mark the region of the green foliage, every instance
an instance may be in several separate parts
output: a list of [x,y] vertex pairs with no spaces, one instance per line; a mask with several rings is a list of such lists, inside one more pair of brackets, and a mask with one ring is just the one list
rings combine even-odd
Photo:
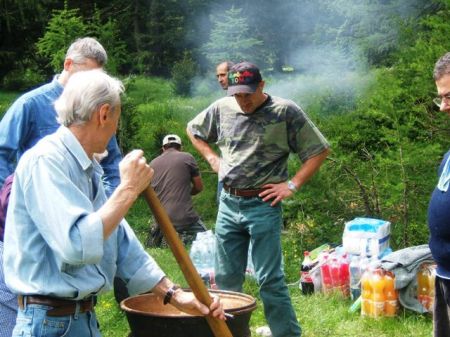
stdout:
[[242,9],[233,6],[222,14],[212,15],[211,20],[215,24],[210,34],[209,42],[203,46],[203,52],[207,59],[214,65],[226,60],[231,60],[237,62],[244,60],[252,60],[257,63],[261,58],[261,51],[262,41],[252,37],[247,21],[246,17],[242,15]]
[[21,63],[17,68],[12,70],[4,76],[2,83],[4,89],[11,90],[24,91],[28,89],[32,88],[44,82],[44,77],[41,70],[37,66],[32,60],[25,60],[22,65]]
[[[121,151],[125,154],[129,152],[136,147],[136,135],[139,129],[139,125],[137,119],[137,108],[134,100],[131,96],[123,95],[122,100],[122,109],[121,116],[117,133],[116,137]],[[123,82],[127,91],[134,81],[134,77],[130,77],[123,81]]]
[[50,60],[50,64],[55,72],[59,71],[62,67],[63,61],[68,47],[75,39],[84,36],[86,33],[88,28],[79,13],[79,9],[68,9],[67,2],[65,2],[64,9],[53,11],[52,16],[46,27],[46,31],[43,37],[39,39],[36,45],[38,53]]
[[89,25],[90,36],[96,36],[107,52],[108,56],[108,61],[105,68],[109,72],[117,75],[123,66],[129,63],[129,59],[125,42],[120,37],[120,28],[116,19],[109,17],[105,22],[101,17],[101,11],[96,7],[92,21]]
[[3,115],[11,105],[16,98],[17,98],[19,94],[16,92],[6,92],[0,91],[0,120],[3,116]]
[[[135,105],[132,110],[133,123],[139,128],[130,130],[124,138],[130,143],[129,148],[138,148],[143,149],[147,159],[151,160],[160,154],[163,137],[171,132],[181,137],[184,151],[191,153],[197,160],[205,187],[204,191],[193,198],[195,207],[208,227],[213,227],[217,208],[210,205],[216,205],[216,196],[217,176],[193,147],[188,139],[185,131],[187,122],[210,103],[213,97],[182,98],[173,96],[172,89],[170,82],[157,78],[133,77],[127,84],[127,100],[131,100]],[[128,109],[123,108],[123,114],[128,114]],[[119,140],[123,138],[119,132]]]
[[[0,20],[0,26],[2,45],[0,52],[0,83],[4,75],[14,71],[15,75],[8,75],[11,82],[20,82],[20,79],[13,79],[14,76],[22,76],[24,69],[36,64],[36,68],[42,68],[41,60],[37,56],[34,45],[38,38],[42,36],[43,32],[43,28],[47,23],[49,19],[51,10],[56,7],[60,7],[60,1],[54,0],[37,1],[21,0],[14,1],[10,0],[1,1]],[[32,86],[35,83],[31,83],[28,87]]]
[[319,4],[320,11],[333,15],[334,20],[327,20],[323,23],[322,27],[318,26],[318,32],[326,34],[326,39],[345,50],[350,51],[349,55],[358,54],[368,60],[369,64],[376,65],[390,65],[392,53],[396,51],[398,47],[397,43],[402,40],[399,34],[399,29],[404,25],[410,25],[415,26],[416,22],[416,17],[429,12],[433,12],[434,8],[432,1],[422,0],[406,2],[402,0],[385,1],[381,0],[361,0],[354,2],[350,2],[343,0],[337,0]]
[[52,17],[46,26],[46,31],[43,37],[38,40],[36,47],[40,55],[50,60],[50,64],[55,72],[60,71],[68,46],[79,37],[90,36],[96,37],[108,53],[108,61],[106,66],[106,70],[113,74],[117,74],[122,67],[129,62],[128,55],[124,41],[119,38],[119,27],[117,21],[110,17],[104,21],[101,17],[101,11],[96,7],[91,20],[84,20],[78,8],[69,9],[66,1],[63,10],[53,10]]
[[197,67],[189,52],[184,52],[183,57],[180,61],[176,61],[171,71],[172,79],[173,83],[174,91],[177,95],[184,96],[189,96],[191,93],[191,85],[197,70]]
[[[372,70],[373,79],[365,95],[360,95],[352,112],[335,116],[330,115],[325,119],[318,116],[315,120],[331,142],[333,153],[319,174],[302,189],[302,193],[285,205],[291,226],[296,229],[303,241],[316,236],[321,240],[326,239],[315,232],[320,228],[331,241],[335,241],[344,227],[340,226],[336,232],[336,222],[341,224],[356,216],[373,216],[392,221],[392,245],[394,249],[425,243],[428,239],[428,229],[426,223],[426,212],[430,194],[436,182],[436,169],[445,150],[450,144],[448,137],[449,121],[441,115],[436,115],[432,100],[435,90],[431,75],[434,63],[444,52],[445,38],[450,32],[444,11],[425,18],[416,26],[416,30],[404,30],[405,46],[392,55],[394,61],[391,68]],[[320,201],[316,201],[316,195],[321,195]]]

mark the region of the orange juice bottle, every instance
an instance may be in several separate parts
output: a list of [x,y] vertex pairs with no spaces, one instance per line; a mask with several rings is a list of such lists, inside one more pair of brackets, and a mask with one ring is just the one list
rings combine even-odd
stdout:
[[372,270],[368,269],[362,274],[361,279],[361,315],[366,316],[372,316],[372,292],[371,275],[371,271]]
[[430,298],[430,272],[427,264],[422,264],[422,265],[419,269],[417,275],[417,296],[418,300],[422,305],[424,308],[428,310],[429,306]]
[[396,316],[398,308],[398,294],[396,289],[395,288],[395,277],[393,273],[391,272],[386,272],[385,275],[385,287],[384,291],[385,295],[385,305],[384,310],[385,316],[391,317]]
[[431,264],[428,266],[429,274],[429,292],[428,311],[430,312],[432,311],[434,303],[435,291],[435,286],[436,268],[436,264]]
[[371,278],[372,288],[372,317],[380,317],[384,316],[385,296],[384,289],[385,291],[385,282],[384,271],[380,268],[376,268],[373,273]]

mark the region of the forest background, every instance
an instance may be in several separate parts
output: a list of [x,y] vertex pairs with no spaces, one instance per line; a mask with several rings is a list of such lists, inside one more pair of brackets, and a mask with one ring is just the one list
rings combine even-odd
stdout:
[[[191,146],[185,134],[186,122],[216,99],[224,95],[215,80],[215,65],[222,60],[249,60],[259,65],[266,81],[266,93],[292,99],[305,110],[331,143],[332,154],[312,181],[283,205],[285,225],[297,253],[324,243],[340,243],[345,222],[360,216],[380,218],[392,222],[391,246],[396,249],[428,242],[426,217],[429,198],[437,180],[437,168],[450,143],[448,118],[431,102],[436,94],[432,73],[435,61],[450,49],[450,0],[331,0],[327,1],[295,0],[272,1],[266,0],[202,0],[64,1],[0,0],[0,73],[1,115],[18,94],[49,80],[60,71],[67,46],[78,36],[95,36],[105,47],[109,56],[107,71],[123,79],[127,87],[118,139],[124,153],[134,148],[143,148],[149,160],[159,154],[163,135],[176,132],[184,140],[184,150],[194,154],[198,160],[206,186],[205,192],[195,198],[195,207],[209,226],[213,228],[216,211],[215,196],[217,177]],[[145,227],[147,220],[139,219],[143,206],[130,215],[137,219],[137,226]],[[296,155],[289,158],[290,173],[294,173],[300,163]]]

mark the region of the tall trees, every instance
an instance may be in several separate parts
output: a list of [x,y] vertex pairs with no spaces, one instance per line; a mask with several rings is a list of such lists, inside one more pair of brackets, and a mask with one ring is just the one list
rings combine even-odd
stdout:
[[[446,39],[450,32],[450,26],[447,21],[448,9],[426,16],[403,31],[395,51],[391,52],[391,67],[371,68],[374,79],[365,94],[359,97],[354,110],[344,115],[330,116],[323,120],[321,128],[333,143],[333,159],[326,170],[322,170],[321,182],[316,182],[317,186],[315,191],[310,191],[312,199],[319,189],[327,197],[327,206],[321,212],[334,213],[330,218],[336,219],[364,215],[380,217],[392,221],[393,247],[400,247],[427,242],[426,211],[430,195],[437,180],[436,172],[440,159],[450,145],[450,125],[448,117],[438,112],[432,101],[436,90],[432,78],[432,72],[435,61],[448,50]],[[311,200],[308,210],[317,212],[322,206]]]
[[262,42],[254,37],[247,22],[247,18],[243,14],[243,9],[232,7],[223,13],[211,15],[211,21],[215,23],[211,31],[209,41],[203,47],[203,51],[209,61],[214,65],[225,60],[230,60],[236,62],[244,60],[252,60],[256,63],[262,60],[263,51]]
[[53,72],[58,72],[61,70],[66,51],[70,44],[76,39],[85,36],[91,36],[97,38],[105,48],[108,54],[108,62],[105,68],[112,73],[115,74],[127,63],[128,59],[125,43],[119,38],[117,21],[111,18],[103,21],[100,12],[96,7],[89,20],[84,20],[78,8],[73,9],[69,9],[66,1],[64,8],[60,10],[54,10],[45,30],[44,35],[36,42],[36,47],[39,54],[48,59]]
[[50,16],[52,9],[61,7],[60,1],[54,0],[32,1],[34,0],[0,0],[0,83],[7,87],[18,90],[22,90],[36,84],[36,81],[42,80],[38,72],[41,67],[37,65],[40,60],[34,48],[34,44],[41,35],[42,31]]
[[37,41],[36,45],[38,53],[47,58],[51,67],[54,72],[58,72],[61,70],[65,54],[68,47],[75,39],[86,34],[87,30],[87,26],[80,15],[78,9],[67,9],[67,2],[65,2],[64,9],[54,11],[52,16],[48,23],[44,36]]

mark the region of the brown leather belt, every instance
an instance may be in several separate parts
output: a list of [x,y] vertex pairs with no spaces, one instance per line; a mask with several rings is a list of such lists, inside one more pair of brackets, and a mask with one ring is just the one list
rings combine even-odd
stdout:
[[246,197],[257,197],[260,193],[264,191],[266,189],[239,189],[231,187],[225,184],[224,183],[223,188],[227,193],[228,193],[235,196]]
[[29,304],[37,304],[53,307],[47,311],[47,315],[55,317],[60,316],[66,316],[75,314],[77,305],[79,306],[78,313],[82,313],[87,312],[93,310],[96,303],[96,297],[94,296],[81,300],[69,300],[45,296],[39,295],[18,295],[18,304],[21,309],[25,308],[24,307],[24,303]]

